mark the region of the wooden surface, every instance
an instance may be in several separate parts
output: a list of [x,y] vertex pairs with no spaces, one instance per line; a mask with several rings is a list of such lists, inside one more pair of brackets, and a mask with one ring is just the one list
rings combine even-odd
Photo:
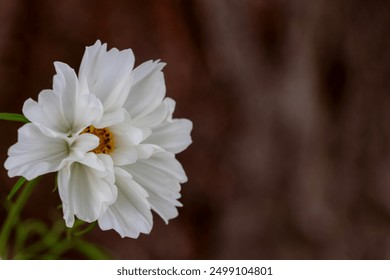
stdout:
[[[264,0],[128,1],[124,0],[98,1],[0,0],[0,111],[20,113],[24,100],[31,97],[35,99],[41,89],[50,88],[56,60],[65,62],[77,70],[85,47],[100,39],[112,47],[133,49],[137,65],[148,59],[160,59],[168,63],[164,71],[167,85],[167,95],[177,100],[176,117],[186,117],[194,122],[193,146],[178,156],[185,168],[190,181],[183,185],[181,214],[167,226],[156,216],[152,233],[136,240],[122,239],[114,232],[103,232],[97,229],[90,234],[90,240],[104,245],[116,258],[137,259],[370,259],[390,258],[390,1],[336,0]],[[59,203],[58,193],[51,193],[53,184],[51,176],[34,194],[24,215],[28,217],[40,217],[48,222],[61,215],[55,208]],[[17,124],[1,123],[2,133],[0,161],[5,162],[7,148],[16,141]],[[1,178],[0,201],[4,200],[12,184],[3,169]]]

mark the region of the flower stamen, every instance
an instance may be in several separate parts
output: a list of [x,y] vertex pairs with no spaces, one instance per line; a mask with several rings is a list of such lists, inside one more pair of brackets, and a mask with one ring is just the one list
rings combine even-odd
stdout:
[[98,129],[91,125],[84,129],[81,133],[81,134],[85,133],[89,133],[95,135],[99,138],[99,144],[97,147],[90,151],[96,154],[108,154],[112,153],[112,152],[114,148],[114,138],[112,132],[107,128]]

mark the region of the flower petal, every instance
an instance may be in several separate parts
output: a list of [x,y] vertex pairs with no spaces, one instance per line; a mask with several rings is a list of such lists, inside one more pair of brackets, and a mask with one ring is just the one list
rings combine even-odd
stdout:
[[112,165],[112,163],[104,161],[105,157],[110,157],[108,156],[100,155],[90,152],[92,150],[97,147],[99,143],[99,139],[96,135],[85,133],[86,134],[81,134],[73,137],[69,140],[70,144],[70,154],[67,159],[64,160],[66,164],[70,164],[74,162],[78,162],[95,169],[99,171],[106,171],[106,165]]
[[115,147],[112,154],[112,157],[114,161],[114,164],[120,166],[129,164],[134,163],[137,159],[138,152],[137,149],[138,144],[149,135],[150,130],[142,129],[135,127],[131,124],[129,115],[127,114],[124,122],[113,126],[109,127],[114,136]]
[[38,103],[30,98],[24,102],[23,109],[23,113],[29,120],[35,124],[41,129],[43,133],[50,136],[54,136],[58,133],[64,135],[70,134],[70,126],[61,112],[62,112],[59,100],[52,90],[44,90],[39,93],[38,99]]
[[179,153],[187,148],[192,142],[191,136],[190,134],[193,126],[191,121],[184,119],[174,119],[170,122],[165,122],[152,129],[152,133],[143,143],[155,144],[155,145],[159,146],[167,151],[175,154]]
[[98,137],[93,134],[85,133],[76,136],[72,139],[73,141],[71,145],[71,148],[73,153],[77,153],[84,154],[92,150],[98,146],[100,141]]
[[129,95],[124,105],[124,106],[130,114],[133,119],[140,118],[147,115],[156,109],[161,103],[165,95],[166,90],[164,76],[161,70],[166,64],[157,62],[149,61],[142,64],[135,69],[132,74],[133,82]]
[[134,56],[132,50],[128,49],[120,51],[115,48],[107,51],[107,44],[103,44],[98,40],[93,46],[87,47],[82,60],[79,72],[79,76],[81,87],[96,95],[102,103],[105,112],[113,112],[121,108],[127,97],[131,84],[130,75],[134,65]]
[[56,62],[55,66],[57,73],[54,77],[53,82],[53,90],[45,90],[40,93],[38,97],[38,103],[30,99],[24,103],[23,110],[24,115],[32,122],[39,126],[42,132],[50,136],[55,136],[59,134],[66,136],[72,134],[76,134],[89,125],[100,120],[103,113],[103,108],[101,103],[93,94],[85,93],[81,93],[79,89],[77,77],[73,69],[63,63]]
[[168,118],[170,112],[169,109],[169,98],[165,98],[161,104],[153,111],[147,115],[139,118],[137,119],[132,119],[131,122],[134,125],[140,127],[145,127],[152,128],[158,125]]
[[19,176],[23,176],[29,180],[41,175],[60,170],[62,161],[69,155],[67,140],[59,138],[51,138],[43,134],[36,125],[29,123],[21,127],[18,132],[18,142],[8,149],[8,157],[4,164],[10,177]]
[[97,128],[102,128],[107,127],[123,122],[123,119],[124,121],[126,111],[122,108],[115,111],[107,113],[108,112],[105,113],[100,121],[96,122],[94,126]]
[[[102,172],[83,164],[76,162],[67,166],[59,171],[58,178],[58,189],[63,205],[64,218],[68,227],[72,227],[74,220],[74,215],[83,221],[90,222],[96,221],[107,210],[108,206],[115,202],[117,195],[117,189],[115,185],[113,167],[112,168],[112,162],[106,162],[106,170]],[[108,155],[105,160],[109,159]]]
[[142,186],[149,194],[148,200],[151,205],[153,210],[159,214],[167,224],[169,219],[176,217],[178,213],[176,207],[182,205],[177,200],[180,196],[180,183],[186,182],[187,178],[181,165],[175,158],[173,154],[166,152],[157,152],[148,159],[144,160],[140,160],[133,164],[122,167],[131,174],[136,182]]
[[115,165],[120,166],[136,162],[137,158],[137,152],[136,148],[132,147],[116,147],[112,155],[113,160],[115,164]]
[[99,225],[102,230],[114,229],[123,237],[137,238],[140,233],[149,233],[152,227],[153,222],[149,203],[147,199],[147,192],[132,179],[131,175],[122,169],[116,168],[115,170],[116,184],[118,188],[118,197],[114,204],[110,205],[106,212],[104,214],[98,221]]
[[140,159],[145,159],[150,158],[153,154],[155,152],[159,151],[163,151],[161,148],[155,145],[149,144],[140,144],[136,146],[137,154],[137,158]]

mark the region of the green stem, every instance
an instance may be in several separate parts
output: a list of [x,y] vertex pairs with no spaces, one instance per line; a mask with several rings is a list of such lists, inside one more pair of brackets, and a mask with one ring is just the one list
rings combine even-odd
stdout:
[[23,177],[20,177],[16,184],[14,186],[11,191],[7,197],[7,200],[11,200],[12,198],[16,193],[24,184],[26,181],[27,180]]
[[93,230],[97,223],[98,222],[93,222],[90,224],[84,229],[75,233],[74,232],[74,236],[80,236],[85,234]]
[[39,177],[35,179],[26,183],[26,184],[16,201],[12,206],[1,229],[0,234],[0,258],[6,259],[6,252],[8,240],[12,230],[15,225],[24,206],[27,200],[31,193],[33,188],[39,181]]
[[82,253],[89,259],[96,260],[109,260],[113,258],[103,250],[96,246],[95,245],[83,240],[79,239],[75,239],[73,242],[73,248]]
[[0,120],[18,121],[19,122],[28,123],[30,122],[24,115],[12,113],[0,113]]

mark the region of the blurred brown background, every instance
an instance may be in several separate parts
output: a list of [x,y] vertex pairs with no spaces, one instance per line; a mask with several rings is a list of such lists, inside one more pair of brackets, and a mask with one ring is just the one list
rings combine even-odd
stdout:
[[[0,0],[0,111],[20,113],[24,100],[30,97],[35,99],[41,89],[50,88],[54,71],[53,62],[58,60],[78,69],[85,46],[93,44],[98,39],[120,49],[133,48],[137,65],[149,59],[160,59],[168,63],[164,71],[167,85],[167,95],[178,101],[175,116],[189,118],[194,122],[193,144],[178,157],[187,172],[189,182],[183,185],[180,215],[167,226],[155,215],[155,224],[151,234],[135,240],[120,238],[114,231],[104,232],[96,229],[88,235],[91,241],[104,245],[115,258],[138,259],[390,259],[390,1],[336,0],[262,0],[130,1],[122,0],[98,1]],[[49,222],[62,214],[55,208],[60,202],[57,193],[52,193],[53,182],[51,177],[35,191],[23,214],[27,217],[42,218]],[[2,122],[0,162],[5,162],[7,148],[16,141],[17,123]],[[3,169],[1,176],[0,202],[4,200],[15,180],[10,180]],[[6,213],[0,209],[1,222]]]

